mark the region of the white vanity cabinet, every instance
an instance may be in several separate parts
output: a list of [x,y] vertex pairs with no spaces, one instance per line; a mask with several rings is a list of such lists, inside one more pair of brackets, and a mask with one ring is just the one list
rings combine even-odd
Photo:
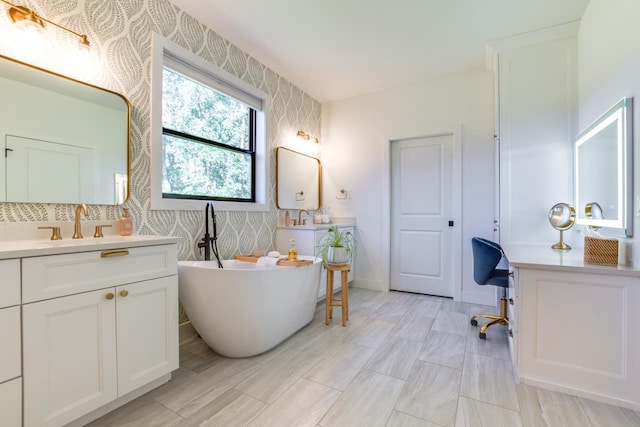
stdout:
[[533,253],[505,245],[504,249],[514,270],[514,311],[509,314],[514,316],[510,327],[514,332],[512,357],[517,378],[523,383],[572,394],[636,410],[640,409],[640,315],[640,271],[627,267],[607,267],[583,264],[581,252],[559,253],[547,248],[537,247]]
[[[16,252],[21,259],[0,260],[0,273],[5,273],[4,264],[14,266],[19,296],[22,289],[22,302],[9,310],[18,332],[10,336],[18,342],[13,347],[18,353],[11,356],[19,369],[11,374],[13,379],[5,383],[0,377],[0,426],[58,426],[74,423],[84,424],[168,380],[172,371],[178,368],[178,316],[177,239],[139,236],[130,238],[114,238],[111,243],[86,242],[40,245],[34,250],[3,250],[0,242],[0,258]],[[5,308],[0,310],[0,339],[5,335],[4,320]],[[9,409],[22,418],[14,423],[7,413]],[[0,361],[4,361],[5,339],[0,349]],[[3,372],[9,364],[0,362],[0,376]]]
[[18,427],[22,425],[22,417],[21,338],[20,305],[20,261],[16,259],[0,260],[0,276],[2,280],[0,287],[0,425],[10,427]]
[[[294,239],[296,243],[296,248],[299,255],[305,255],[322,257],[318,246],[323,237],[329,233],[329,227],[336,226],[342,231],[346,232],[350,232],[355,235],[355,226],[351,223],[345,224],[316,225],[306,226],[280,227],[276,228],[276,250],[283,254],[287,254],[290,246],[290,240]],[[324,299],[326,294],[326,270],[322,269],[322,274],[320,283],[318,300]],[[339,292],[341,288],[341,279],[339,274],[335,274],[334,279],[334,292]],[[352,262],[348,277],[349,282],[353,281],[354,274]]]

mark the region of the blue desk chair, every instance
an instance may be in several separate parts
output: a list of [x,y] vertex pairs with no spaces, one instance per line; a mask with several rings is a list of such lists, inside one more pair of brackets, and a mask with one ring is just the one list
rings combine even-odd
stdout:
[[500,305],[500,316],[489,314],[478,314],[471,317],[470,324],[476,327],[478,323],[476,318],[480,317],[492,320],[484,325],[480,328],[479,339],[486,339],[486,330],[491,326],[497,324],[502,324],[509,325],[509,320],[507,314],[507,296],[506,291],[509,286],[509,270],[496,268],[501,260],[505,256],[499,244],[482,238],[475,237],[471,239],[474,263],[474,281],[479,285],[494,285],[502,288],[502,295]]

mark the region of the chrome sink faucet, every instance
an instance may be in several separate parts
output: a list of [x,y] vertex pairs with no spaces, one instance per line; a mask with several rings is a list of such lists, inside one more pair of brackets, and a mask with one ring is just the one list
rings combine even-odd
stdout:
[[297,224],[299,225],[303,225],[303,223],[301,217],[303,212],[306,212],[307,215],[309,215],[309,211],[308,210],[303,208],[304,209],[300,209],[299,212]]
[[88,210],[86,204],[79,204],[75,210],[74,229],[74,233],[72,237],[74,239],[82,239],[83,237],[81,230],[80,220],[81,212],[84,213],[84,217],[88,217]]

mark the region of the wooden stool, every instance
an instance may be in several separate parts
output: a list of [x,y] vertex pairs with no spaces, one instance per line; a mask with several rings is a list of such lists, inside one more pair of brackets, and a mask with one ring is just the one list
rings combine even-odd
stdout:
[[[326,298],[325,303],[326,307],[325,318],[325,324],[328,325],[332,316],[332,307],[337,306],[342,307],[342,326],[345,326],[348,319],[348,273],[350,270],[350,264],[342,264],[334,265],[324,264],[324,268],[327,270],[326,281]],[[341,293],[341,298],[334,298],[333,292],[334,278],[334,272],[337,271],[341,272],[341,284],[342,288]]]

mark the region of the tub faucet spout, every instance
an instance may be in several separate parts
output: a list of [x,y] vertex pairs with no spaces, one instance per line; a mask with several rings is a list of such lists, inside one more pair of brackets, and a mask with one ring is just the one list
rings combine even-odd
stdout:
[[[211,254],[213,253],[217,259],[219,268],[223,268],[223,267],[218,254],[217,243],[217,227],[214,207],[212,202],[207,202],[205,209],[205,234],[201,241],[197,245],[201,250],[204,249],[204,258],[207,262],[211,260]],[[209,210],[211,216],[213,228],[213,236],[212,238],[209,232]]]
[[209,209],[213,207],[211,202],[207,202],[205,209],[205,232],[204,236],[201,241],[197,245],[201,250],[204,249],[204,260],[208,261],[211,260],[211,244],[213,239],[210,237],[209,228]]

